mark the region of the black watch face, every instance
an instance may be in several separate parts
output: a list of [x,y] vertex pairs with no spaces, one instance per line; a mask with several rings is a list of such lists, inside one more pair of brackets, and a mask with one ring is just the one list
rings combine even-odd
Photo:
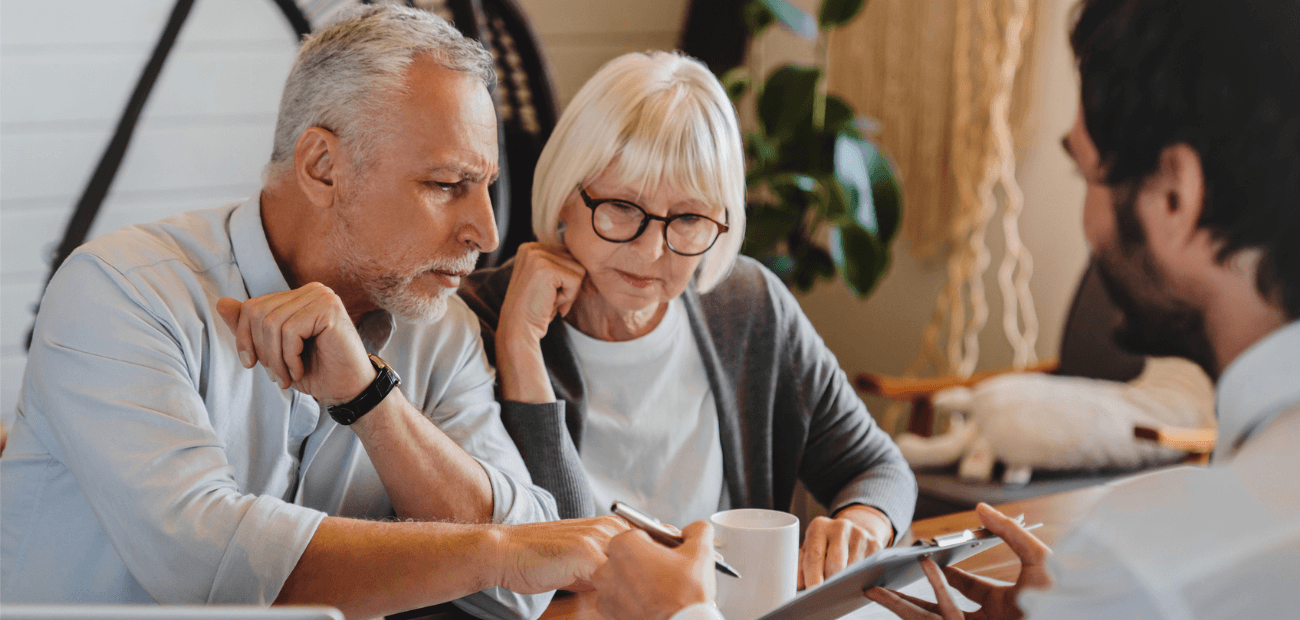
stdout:
[[338,406],[329,408],[329,415],[338,423],[345,426],[350,425],[356,421],[357,417],[354,411],[345,406]]

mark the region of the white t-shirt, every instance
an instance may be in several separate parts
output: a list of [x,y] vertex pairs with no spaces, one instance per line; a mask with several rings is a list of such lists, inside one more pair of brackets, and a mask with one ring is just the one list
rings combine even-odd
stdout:
[[598,512],[607,513],[614,499],[627,502],[666,522],[682,526],[708,517],[719,509],[724,489],[722,454],[714,397],[681,300],[672,300],[660,323],[648,335],[629,341],[611,342],[591,338],[566,323],[574,350],[585,377],[589,395],[580,456],[590,481]]

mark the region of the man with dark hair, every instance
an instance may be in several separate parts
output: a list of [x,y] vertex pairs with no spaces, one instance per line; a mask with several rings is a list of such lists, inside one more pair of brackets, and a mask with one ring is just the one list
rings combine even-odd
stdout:
[[[1270,618],[1294,616],[1300,607],[1300,472],[1300,112],[1300,3],[1296,0],[1083,0],[1070,38],[1082,80],[1080,113],[1063,144],[1087,182],[1084,228],[1107,285],[1126,316],[1117,338],[1136,353],[1186,356],[1217,380],[1218,443],[1209,468],[1181,468],[1137,477],[1117,485],[1052,551],[1018,525],[985,504],[976,511],[987,527],[1004,538],[1022,560],[1017,584],[996,584],[955,569],[922,562],[938,604],[875,588],[865,594],[906,619],[962,618],[946,588],[948,582],[982,607],[973,618],[1115,618]],[[660,585],[669,571],[712,579],[684,551],[650,552],[641,533],[617,536],[595,582],[616,618],[636,593]],[[673,618],[710,618],[704,605],[691,605]],[[708,587],[672,589],[693,594],[697,603]]]

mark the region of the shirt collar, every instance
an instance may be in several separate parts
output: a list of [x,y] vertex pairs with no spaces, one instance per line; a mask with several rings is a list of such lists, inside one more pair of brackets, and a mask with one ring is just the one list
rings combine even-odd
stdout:
[[[230,228],[232,250],[250,299],[264,295],[289,290],[289,286],[270,249],[261,216],[260,197],[253,197],[236,207],[231,217]],[[376,354],[385,347],[395,328],[395,320],[389,312],[379,309],[367,313],[360,319],[357,329],[367,351]]]
[[261,217],[260,197],[254,197],[247,200],[235,209],[231,217],[230,226],[231,243],[234,257],[244,281],[250,299],[272,293],[289,290],[289,287],[270,249]]
[[1213,461],[1231,457],[1250,436],[1280,412],[1300,402],[1300,381],[1296,374],[1300,364],[1300,321],[1295,321],[1267,335],[1233,360],[1221,375],[1217,388],[1218,438],[1213,456]]

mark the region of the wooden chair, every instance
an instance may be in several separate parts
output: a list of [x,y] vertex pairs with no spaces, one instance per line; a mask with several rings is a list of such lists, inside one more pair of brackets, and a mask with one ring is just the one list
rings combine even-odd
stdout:
[[[1126,382],[1136,378],[1145,367],[1146,358],[1121,350],[1111,337],[1122,318],[1122,314],[1102,285],[1096,262],[1092,260],[1084,272],[1067,316],[1058,359],[1047,360],[1023,371]],[[917,471],[920,490],[916,519],[972,509],[978,502],[1003,503],[1099,484],[1132,472],[1128,469],[1091,472],[1035,472],[1033,481],[1022,486],[964,481],[947,469],[940,471]],[[986,379],[1016,370],[1005,369],[980,373],[970,377],[902,378],[866,373],[857,376],[855,382],[858,389],[866,393],[894,400],[912,402],[912,409],[908,424],[908,431],[924,436],[933,434],[935,422],[931,397],[939,390],[957,386],[972,386]],[[1213,448],[1214,432],[1208,429],[1169,430],[1139,428],[1134,431],[1136,436],[1188,451],[1202,462]]]

